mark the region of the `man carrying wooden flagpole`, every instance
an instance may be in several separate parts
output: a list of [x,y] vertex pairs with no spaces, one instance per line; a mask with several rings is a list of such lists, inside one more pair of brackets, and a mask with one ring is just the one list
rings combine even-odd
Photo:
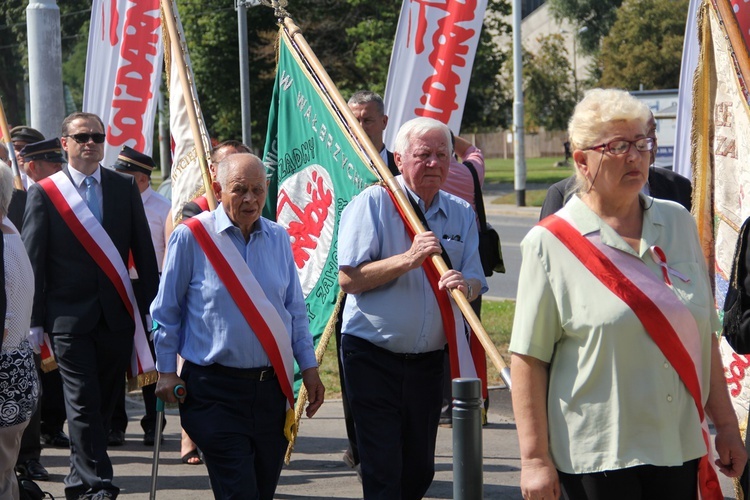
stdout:
[[[415,233],[422,233],[426,231],[399,184],[392,175],[351,112],[328,75],[322,67],[302,35],[300,30],[290,17],[286,16],[282,21],[288,36],[293,41],[296,48],[315,72],[332,104],[338,111],[346,122],[344,126],[354,135],[370,162],[370,167],[374,169],[394,196],[405,216],[406,223],[413,228]],[[463,294],[459,292],[450,292],[469,325],[476,335],[507,386],[511,387],[509,369],[505,363]],[[449,270],[440,254],[436,254],[430,257],[441,275]]]
[[[487,287],[478,252],[478,235],[474,213],[469,204],[440,190],[447,176],[452,153],[451,136],[447,126],[432,118],[412,119],[400,128],[394,148],[394,157],[402,174],[396,180],[428,231],[416,233],[398,224],[404,216],[392,193],[379,186],[370,187],[352,200],[342,213],[339,240],[339,284],[348,295],[343,317],[341,354],[360,455],[364,498],[420,499],[430,486],[434,472],[434,453],[443,393],[443,361],[446,344],[450,347],[452,378],[476,376],[466,332],[458,309],[445,292],[460,293],[469,301],[486,291]],[[440,274],[428,257],[440,253],[454,268]]]

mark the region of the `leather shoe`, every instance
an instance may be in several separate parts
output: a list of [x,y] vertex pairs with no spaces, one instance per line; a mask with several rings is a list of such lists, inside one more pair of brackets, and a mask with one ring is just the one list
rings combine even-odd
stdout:
[[114,447],[121,446],[125,445],[125,434],[123,431],[115,430],[111,430],[108,437],[108,446]]
[[34,480],[45,481],[49,480],[49,473],[41,464],[37,459],[30,459],[23,463],[16,465],[15,470],[21,476]]
[[[155,433],[156,435],[155,429],[149,429],[144,432],[143,444],[147,446],[154,446],[155,442]],[[164,435],[162,432],[161,439],[161,444],[165,443],[164,442]]]
[[50,445],[55,447],[64,448],[70,448],[70,442],[68,436],[61,430],[56,432],[47,434],[45,433],[41,435],[43,441],[45,445]]

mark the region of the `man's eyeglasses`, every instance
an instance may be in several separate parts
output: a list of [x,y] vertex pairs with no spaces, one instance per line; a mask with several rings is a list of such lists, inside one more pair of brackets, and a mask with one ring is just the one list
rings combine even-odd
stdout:
[[104,133],[91,133],[93,134],[85,133],[77,133],[79,134],[66,135],[63,137],[70,137],[76,142],[80,144],[84,144],[92,140],[95,144],[100,144],[104,142],[106,137]]
[[653,138],[646,137],[633,141],[621,140],[617,140],[583,149],[584,151],[604,148],[606,152],[616,156],[623,155],[627,153],[633,144],[638,152],[647,152],[653,150],[655,142]]

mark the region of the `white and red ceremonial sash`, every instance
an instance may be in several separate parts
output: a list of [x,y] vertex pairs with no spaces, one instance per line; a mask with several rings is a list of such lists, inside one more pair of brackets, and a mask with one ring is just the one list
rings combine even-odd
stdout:
[[[451,378],[478,378],[476,367],[469,341],[466,335],[466,329],[464,319],[456,303],[451,300],[447,291],[440,291],[438,284],[441,275],[430,258],[424,260],[422,266],[438,303],[446,339],[448,343],[451,371]],[[411,226],[390,189],[384,188],[388,193],[397,210],[404,221],[404,226],[412,241],[416,234]]]
[[293,379],[294,367],[294,359],[290,336],[278,312],[266,296],[262,288],[245,261],[226,233],[216,234],[214,216],[211,212],[204,212],[183,222],[190,229],[212,266],[265,351],[277,375],[282,391],[287,398],[288,409],[294,407]]
[[150,156],[152,151],[153,132],[162,68],[162,44],[159,0],[93,0],[89,36],[83,103],[83,111],[97,114],[103,121],[106,133],[104,165],[113,165],[122,147],[127,145]]
[[[583,237],[568,217],[567,212],[563,212],[546,218],[538,224],[551,232],[597,279],[630,308],[642,323],[646,331],[676,371],[694,400],[700,419],[707,452],[700,460],[698,474],[699,493],[702,499],[724,499],[711,458],[710,434],[705,417],[702,396],[704,389],[701,385],[702,373],[700,336],[695,319],[674,293],[670,285],[658,279],[640,259],[602,243],[597,233]],[[641,290],[649,290],[648,295]]]
[[70,230],[91,257],[112,283],[135,324],[134,347],[129,370],[129,378],[135,378],[142,374],[155,371],[154,361],[149,347],[146,333],[130,279],[128,269],[108,234],[92,213],[72,182],[62,170],[38,183],[44,190]]
[[389,124],[385,132],[385,144],[393,150],[396,134],[402,124],[411,119],[420,116],[431,117],[447,125],[455,134],[459,133],[475,55],[483,23],[487,0],[403,0],[402,6],[393,48],[385,92],[385,110]]

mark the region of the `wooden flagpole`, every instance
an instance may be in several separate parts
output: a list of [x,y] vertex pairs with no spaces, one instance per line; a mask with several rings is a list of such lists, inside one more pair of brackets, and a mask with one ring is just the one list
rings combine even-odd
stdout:
[[0,99],[0,130],[3,136],[5,145],[8,150],[8,154],[11,161],[11,166],[14,178],[14,188],[20,190],[24,190],[24,188],[20,174],[20,172],[11,138],[7,121],[2,102]]
[[[408,221],[417,234],[426,232],[409,201],[399,185],[364,132],[328,75],[306,42],[299,28],[290,17],[284,17],[283,22],[287,35],[314,71],[329,96],[345,119],[348,126],[373,162],[377,172],[397,200],[402,210],[406,214]],[[507,387],[511,389],[510,371],[470,305],[464,294],[453,288],[451,294],[470,326],[503,379]],[[436,254],[431,256],[432,261],[441,275],[445,274],[449,269],[440,255]]]
[[725,30],[731,46],[736,56],[736,61],[740,72],[745,82],[750,82],[750,56],[749,52],[750,48],[746,46],[741,30],[731,4],[730,0],[716,0],[717,12]]
[[[199,119],[198,109],[194,88],[192,75],[189,74],[183,50],[186,45],[183,34],[179,30],[177,24],[176,10],[174,6],[174,0],[161,0],[161,5],[164,12],[164,19],[168,30],[171,49],[171,57],[176,57],[179,76],[187,111],[205,190],[205,194],[210,210],[215,210],[217,203],[212,187],[212,180],[209,172]],[[205,130],[205,126],[201,127]]]

